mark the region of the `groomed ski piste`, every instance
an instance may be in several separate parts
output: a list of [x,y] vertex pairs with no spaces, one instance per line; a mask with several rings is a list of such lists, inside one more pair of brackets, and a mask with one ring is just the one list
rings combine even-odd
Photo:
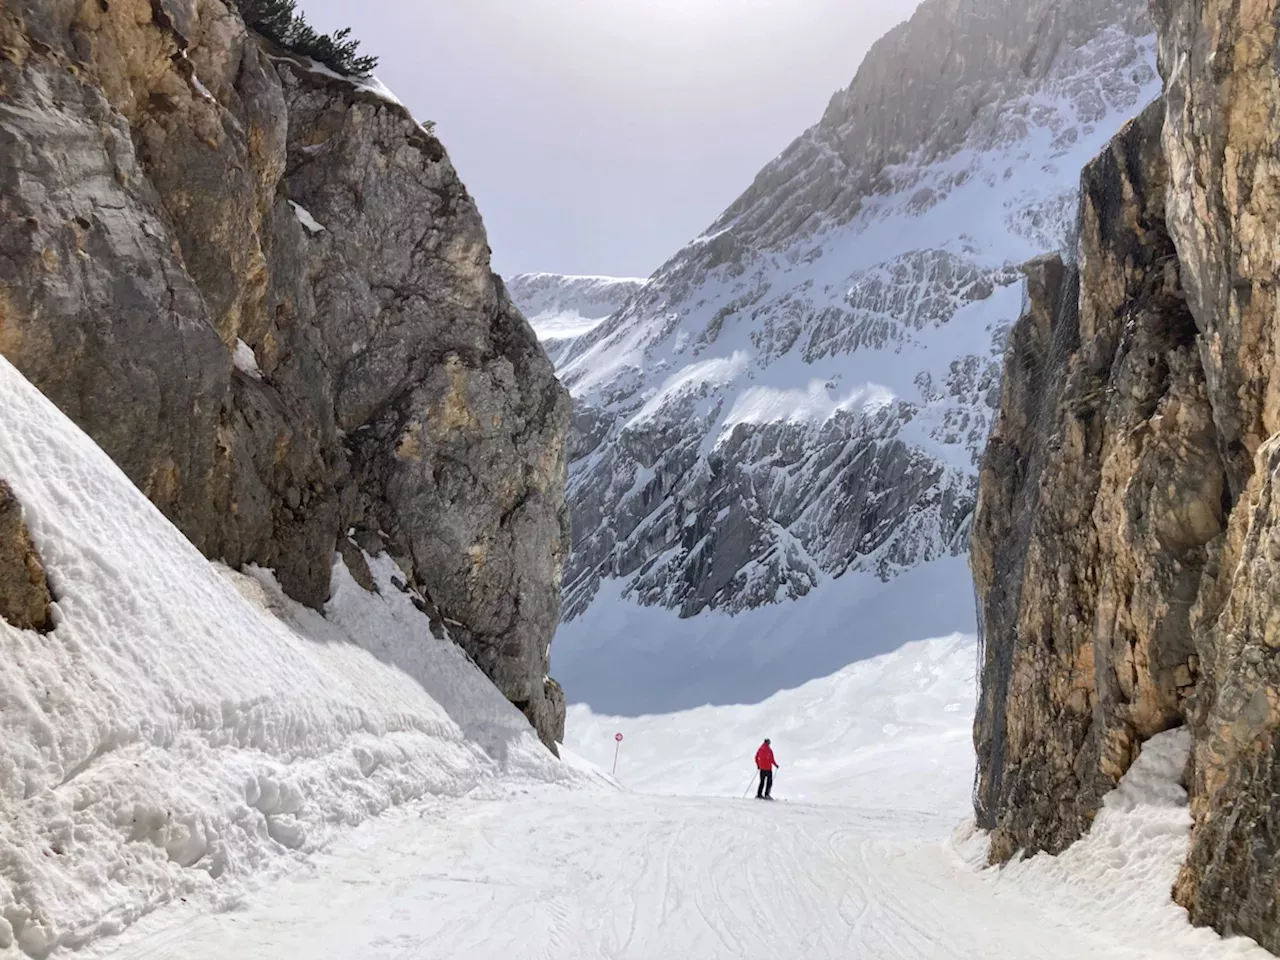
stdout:
[[[366,594],[335,564],[335,595],[322,617],[286,600],[267,571],[236,574],[204,560],[91,441],[0,358],[0,474],[15,490],[56,594],[55,630],[45,636],[0,626],[0,958],[112,957],[121,960],[483,958],[985,958],[1209,958],[1270,956],[1248,942],[1193,929],[1168,896],[1191,822],[1178,780],[1188,745],[1178,730],[1151,741],[1084,841],[1057,858],[1038,856],[999,870],[984,869],[985,840],[968,821],[974,650],[971,636],[923,640],[755,703],[620,720],[573,707],[564,762],[551,759],[513,709],[451,643],[431,638],[425,620],[393,583],[394,565],[374,557],[380,594]],[[755,747],[769,735],[781,764],[772,805],[746,797]],[[624,732],[616,779],[601,771],[612,768],[616,732]]]

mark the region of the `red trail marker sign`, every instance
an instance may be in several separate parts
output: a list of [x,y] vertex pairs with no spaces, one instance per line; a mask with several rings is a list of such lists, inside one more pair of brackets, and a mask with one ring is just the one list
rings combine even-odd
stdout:
[[616,745],[615,748],[615,755],[612,772],[612,775],[616,775],[616,771],[619,751],[620,751],[620,745],[624,738],[622,733],[618,732],[615,736]]

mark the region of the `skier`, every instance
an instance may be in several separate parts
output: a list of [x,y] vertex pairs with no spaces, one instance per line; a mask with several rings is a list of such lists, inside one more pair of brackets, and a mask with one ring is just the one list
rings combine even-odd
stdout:
[[773,779],[773,769],[781,767],[776,762],[770,743],[770,739],[766,738],[756,753],[755,760],[760,776],[759,784],[757,792],[757,799],[772,799],[771,794]]

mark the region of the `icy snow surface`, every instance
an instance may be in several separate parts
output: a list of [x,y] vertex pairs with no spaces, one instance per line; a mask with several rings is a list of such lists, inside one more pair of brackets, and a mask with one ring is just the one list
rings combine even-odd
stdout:
[[244,884],[324,846],[341,829],[417,797],[456,796],[497,784],[574,782],[583,776],[549,757],[521,716],[452,643],[431,638],[425,618],[389,582],[396,567],[384,559],[372,563],[383,595],[367,594],[338,566],[327,618],[287,601],[265,570],[248,577],[211,566],[99,449],[0,357],[0,474],[14,489],[48,572],[56,604],[56,629],[48,635],[19,631],[0,620],[0,692],[0,958],[15,944],[31,956],[82,946],[181,896],[203,904],[224,904],[244,891]]
[[[972,638],[952,637],[917,643],[750,707],[705,708],[676,715],[619,721],[571,708],[568,758],[575,767],[612,764],[617,730],[625,732],[617,778],[629,789],[548,790],[471,801],[437,800],[401,809],[363,826],[293,875],[247,899],[237,912],[212,915],[185,908],[152,917],[113,945],[115,960],[279,960],[296,957],[384,960],[424,957],[497,960],[518,956],[579,960],[776,960],[779,956],[817,960],[1207,960],[1269,957],[1247,940],[1224,941],[1208,930],[1193,930],[1168,894],[1190,826],[1186,798],[1176,779],[1188,746],[1180,731],[1153,740],[1100,816],[1095,834],[1059,858],[1039,857],[999,870],[980,869],[985,843],[967,824],[973,649]],[[761,736],[771,735],[781,764],[773,804],[742,797],[754,782],[750,758]]]

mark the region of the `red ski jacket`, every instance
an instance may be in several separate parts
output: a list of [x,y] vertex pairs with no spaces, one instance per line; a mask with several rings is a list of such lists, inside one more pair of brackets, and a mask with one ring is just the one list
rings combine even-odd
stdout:
[[763,770],[770,770],[777,766],[773,752],[770,745],[763,743],[756,753],[755,759],[758,769]]

